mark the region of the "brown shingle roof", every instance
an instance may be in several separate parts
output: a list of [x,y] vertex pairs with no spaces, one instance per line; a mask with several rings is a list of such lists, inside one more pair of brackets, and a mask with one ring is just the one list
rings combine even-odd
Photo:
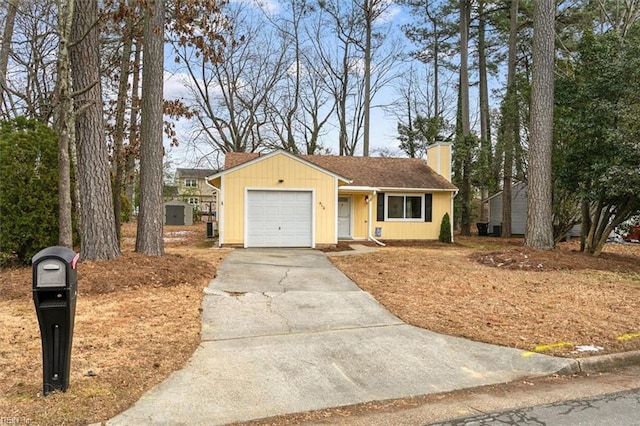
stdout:
[[[376,157],[331,156],[299,155],[300,158],[334,173],[352,179],[350,186],[366,186],[380,188],[415,188],[447,190],[455,190],[456,187],[434,171],[422,159]],[[230,152],[225,155],[225,166],[226,170],[252,160],[261,155],[257,153],[240,153]]]
[[187,177],[188,178],[205,178],[214,174],[218,172],[217,170],[209,169],[203,169],[181,168],[177,168],[176,171],[179,176],[183,178]]

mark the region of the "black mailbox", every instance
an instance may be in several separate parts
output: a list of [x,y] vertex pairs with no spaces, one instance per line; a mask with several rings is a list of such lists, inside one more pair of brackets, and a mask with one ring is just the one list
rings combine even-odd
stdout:
[[76,267],[79,255],[72,250],[62,246],[56,246],[43,249],[32,258],[33,280],[33,296],[41,334],[42,344],[43,372],[43,394],[46,395],[55,390],[67,391],[69,383],[70,361],[76,304],[77,288],[77,271]]

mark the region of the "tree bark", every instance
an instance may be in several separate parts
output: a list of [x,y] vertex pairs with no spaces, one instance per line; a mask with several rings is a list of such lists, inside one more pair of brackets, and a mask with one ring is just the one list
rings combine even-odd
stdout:
[[466,236],[471,234],[471,188],[470,171],[471,154],[469,100],[468,47],[468,40],[470,16],[470,4],[469,0],[460,0],[460,89],[459,87],[460,105],[461,135],[458,142],[462,144],[463,154],[461,172],[462,172],[460,193],[461,201],[461,234]]
[[[6,86],[6,77],[8,66],[8,61],[11,48],[14,24],[19,2],[19,0],[10,0],[7,4],[7,12],[5,16],[5,23],[2,40],[0,47],[0,100],[5,101],[4,94]],[[9,110],[9,104],[5,107]]]
[[71,164],[69,152],[69,140],[74,134],[74,112],[71,100],[71,80],[69,56],[69,43],[70,39],[73,13],[73,0],[58,0],[58,25],[59,41],[57,71],[57,94],[58,102],[56,106],[57,111],[56,115],[55,126],[58,133],[58,163],[59,177],[58,186],[59,208],[59,245],[69,248],[73,247],[72,208],[71,191]]
[[517,32],[518,0],[512,0],[510,7],[510,30],[509,35],[508,58],[507,91],[506,91],[503,111],[504,131],[503,135],[504,151],[503,183],[502,230],[501,237],[506,238],[511,237],[512,231],[512,194],[513,176],[514,148],[516,140],[516,129],[518,129],[516,122],[519,118],[515,83],[517,54]]
[[363,156],[369,156],[370,134],[370,119],[371,97],[371,44],[373,20],[375,15],[373,9],[375,5],[373,0],[364,0],[365,26],[365,38],[364,61],[364,117],[363,140]]
[[479,82],[480,120],[481,157],[485,163],[481,165],[484,169],[483,182],[480,187],[481,200],[479,221],[484,223],[488,221],[488,212],[486,206],[487,204],[482,201],[488,198],[489,194],[490,180],[492,165],[492,156],[491,133],[489,101],[487,69],[486,46],[486,20],[484,8],[485,0],[479,0],[478,5],[478,14],[479,18],[478,27],[478,60]]
[[138,124],[139,108],[139,96],[138,96],[140,80],[141,44],[140,36],[135,39],[135,52],[132,73],[132,93],[129,138],[129,143],[127,149],[125,168],[125,193],[130,202],[132,213],[135,211],[135,194],[136,184],[135,173],[136,160],[139,150],[139,128]]
[[541,249],[550,249],[554,247],[552,215],[552,183],[551,166],[553,135],[553,129],[555,36],[555,0],[539,0],[534,3],[533,40],[533,56],[530,132],[528,194],[528,202],[527,227],[525,245]]
[[77,140],[78,170],[77,182],[80,188],[81,218],[81,259],[90,260],[107,260],[115,258],[120,255],[115,226],[108,155],[104,129],[100,75],[100,54],[97,0],[75,0],[72,28],[72,39],[74,43],[70,48],[74,90],[79,93],[75,98],[77,115],[75,124]]
[[163,93],[164,49],[164,0],[154,0],[147,7],[145,13],[143,35],[144,44],[143,65],[140,148],[140,212],[138,217],[136,247],[136,251],[152,256],[160,256],[164,255],[163,238],[163,200],[162,196],[163,146]]
[[122,191],[124,183],[124,173],[126,158],[124,151],[125,119],[126,103],[128,96],[128,83],[130,74],[132,46],[133,42],[133,19],[129,16],[126,20],[124,31],[120,75],[115,115],[114,147],[113,158],[112,162],[114,170],[114,212],[116,228],[119,240],[120,240],[122,213]]

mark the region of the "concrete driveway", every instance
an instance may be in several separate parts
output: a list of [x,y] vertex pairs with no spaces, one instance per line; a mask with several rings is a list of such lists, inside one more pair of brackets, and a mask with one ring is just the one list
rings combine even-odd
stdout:
[[205,290],[202,317],[202,342],[187,366],[147,393],[131,408],[109,421],[108,425],[152,424],[181,425],[213,425],[358,403],[436,393],[551,374],[574,368],[574,361],[529,353],[438,334],[405,324],[379,304],[332,265],[322,252],[303,249],[237,249],[225,259],[216,277]]

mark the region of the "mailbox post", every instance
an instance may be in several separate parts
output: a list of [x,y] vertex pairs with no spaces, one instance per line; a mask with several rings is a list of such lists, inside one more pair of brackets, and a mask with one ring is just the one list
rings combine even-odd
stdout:
[[33,296],[41,334],[42,344],[43,372],[43,394],[46,395],[55,390],[66,391],[69,384],[70,360],[76,303],[77,289],[77,274],[76,265],[80,255],[65,247],[55,246],[43,249],[32,258],[33,272]]

